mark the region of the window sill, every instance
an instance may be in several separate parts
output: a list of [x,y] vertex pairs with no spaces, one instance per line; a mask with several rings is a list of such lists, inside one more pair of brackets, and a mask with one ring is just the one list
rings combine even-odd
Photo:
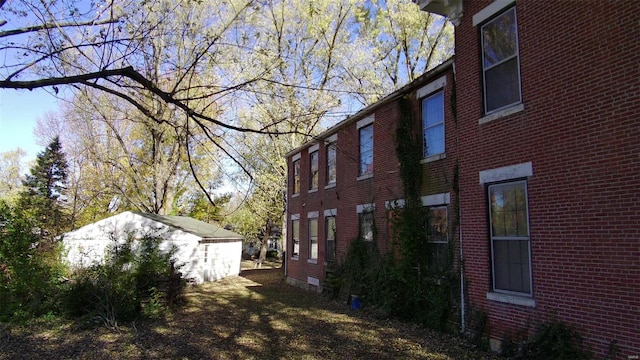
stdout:
[[295,193],[290,196],[293,198],[295,198],[300,196],[300,193]]
[[334,188],[336,187],[336,183],[334,182],[334,183],[328,184],[323,188],[327,189]]
[[318,191],[318,188],[316,188],[308,190],[308,193],[314,193]]
[[369,173],[367,174],[363,174],[365,175],[358,176],[356,180],[358,181],[367,179],[372,178],[373,178],[373,173]]
[[299,259],[299,257],[297,256],[292,256],[291,259],[292,260],[298,261]]
[[526,297],[499,293],[493,292],[489,292],[486,294],[486,298],[493,301],[511,304],[524,306],[529,307],[536,307],[536,303],[534,299]]
[[422,164],[428,163],[440,160],[446,158],[446,153],[442,153],[440,154],[432,155],[422,159],[420,162]]
[[307,263],[312,264],[317,264],[317,259],[307,259]]
[[481,125],[501,118],[518,113],[524,111],[524,105],[525,104],[521,103],[516,105],[500,110],[483,117],[478,120],[479,125]]

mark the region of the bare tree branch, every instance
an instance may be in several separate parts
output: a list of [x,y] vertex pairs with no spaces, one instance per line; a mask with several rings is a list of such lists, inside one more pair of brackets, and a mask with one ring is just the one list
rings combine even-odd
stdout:
[[[96,26],[108,24],[117,23],[120,19],[107,19],[99,21],[89,21],[77,23],[78,22],[66,23],[46,23],[44,24],[31,26],[23,28],[9,30],[0,32],[0,38],[34,32],[42,30],[48,30],[58,28],[77,27],[92,26]],[[0,8],[2,5],[0,3]]]

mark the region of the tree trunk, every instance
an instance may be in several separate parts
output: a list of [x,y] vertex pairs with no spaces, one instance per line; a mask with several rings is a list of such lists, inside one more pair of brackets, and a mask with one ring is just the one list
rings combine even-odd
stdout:
[[270,223],[270,221],[267,221],[264,231],[260,250],[259,261],[261,262],[265,260],[267,251],[268,241],[270,237],[271,228]]

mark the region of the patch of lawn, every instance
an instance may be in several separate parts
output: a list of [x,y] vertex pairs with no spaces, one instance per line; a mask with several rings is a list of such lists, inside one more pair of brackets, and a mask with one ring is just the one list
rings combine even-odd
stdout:
[[276,268],[246,269],[240,276],[187,289],[187,304],[162,318],[123,324],[112,330],[103,326],[92,329],[83,328],[64,320],[56,319],[22,325],[4,326],[0,333],[0,359],[68,358],[73,359],[290,359],[495,359],[494,355],[477,350],[459,338],[430,331],[417,326],[396,321],[375,319],[365,312],[352,310],[344,304],[328,300],[318,295],[289,286],[282,281],[282,270]]

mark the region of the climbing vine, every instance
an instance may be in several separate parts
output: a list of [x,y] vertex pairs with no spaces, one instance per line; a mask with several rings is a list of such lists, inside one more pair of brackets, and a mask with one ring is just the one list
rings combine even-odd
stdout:
[[397,155],[404,200],[403,206],[395,206],[390,217],[393,252],[381,255],[376,248],[359,237],[351,242],[345,261],[328,282],[341,287],[340,291],[331,292],[343,296],[356,293],[365,299],[365,303],[373,305],[383,310],[390,315],[420,323],[439,330],[450,330],[450,325],[457,313],[458,277],[453,268],[453,245],[450,241],[446,268],[436,271],[430,266],[428,221],[429,217],[428,209],[422,206],[421,195],[424,179],[429,176],[427,167],[420,163],[422,156],[422,142],[420,125],[413,116],[414,112],[410,98],[405,97],[398,99],[399,116],[395,133]]

